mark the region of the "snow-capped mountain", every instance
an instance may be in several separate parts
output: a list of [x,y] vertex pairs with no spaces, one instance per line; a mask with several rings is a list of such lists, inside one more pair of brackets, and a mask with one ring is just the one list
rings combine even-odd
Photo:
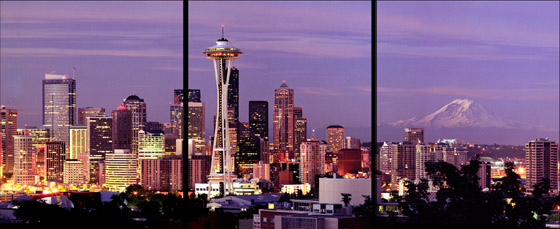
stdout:
[[473,128],[513,128],[514,126],[513,122],[505,120],[494,113],[488,110],[480,104],[468,99],[456,99],[444,106],[435,112],[426,116],[418,115],[410,119],[397,121],[390,124],[395,127],[426,127],[443,128],[441,127],[450,128],[462,128],[466,127]]

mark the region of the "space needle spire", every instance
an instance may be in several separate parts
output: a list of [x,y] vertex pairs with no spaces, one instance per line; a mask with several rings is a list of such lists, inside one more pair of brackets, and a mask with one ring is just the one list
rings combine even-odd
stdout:
[[229,144],[229,124],[227,115],[228,103],[228,99],[227,95],[230,79],[232,65],[232,61],[239,58],[238,56],[243,53],[238,49],[230,45],[227,39],[224,38],[224,25],[222,25],[222,37],[216,41],[216,45],[209,47],[202,53],[207,55],[207,59],[213,60],[217,91],[217,115],[216,115],[212,154],[210,174],[208,178],[209,182],[208,197],[214,196],[210,192],[212,189],[212,184],[216,183],[220,184],[220,194],[226,195],[233,190],[232,175],[233,168],[232,153]]

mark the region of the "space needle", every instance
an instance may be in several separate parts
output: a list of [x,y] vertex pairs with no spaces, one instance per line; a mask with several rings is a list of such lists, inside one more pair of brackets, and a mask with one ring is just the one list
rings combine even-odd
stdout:
[[216,41],[216,45],[208,48],[202,53],[207,55],[207,58],[213,60],[217,91],[217,113],[215,123],[214,137],[213,144],[210,175],[208,177],[209,182],[208,191],[208,198],[210,198],[213,183],[220,183],[220,191],[224,196],[231,192],[233,187],[232,177],[233,165],[232,157],[229,144],[229,126],[227,113],[228,105],[228,99],[227,94],[230,80],[230,76],[233,60],[238,58],[239,54],[244,54],[238,49],[228,44],[228,40],[224,38],[224,25],[222,25],[222,37]]

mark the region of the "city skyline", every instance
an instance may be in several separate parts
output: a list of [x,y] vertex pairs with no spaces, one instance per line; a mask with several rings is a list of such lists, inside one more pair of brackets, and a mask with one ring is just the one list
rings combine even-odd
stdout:
[[[559,25],[559,2],[377,2],[377,44],[376,62],[377,89],[376,87],[378,137],[380,132],[379,126],[432,113],[451,101],[458,99],[466,99],[478,102],[505,120],[513,120],[519,123],[556,129],[548,132],[531,130],[531,138],[517,136],[517,139],[492,138],[496,136],[488,135],[483,139],[461,137],[466,141],[478,143],[491,143],[522,144],[531,139],[547,137],[558,142],[559,122],[559,42],[560,38]],[[454,138],[448,131],[444,134],[439,130],[427,131],[430,140],[441,138]],[[458,129],[454,132],[460,131],[473,136],[482,134],[473,129]],[[396,140],[385,136],[377,141]],[[516,129],[513,134],[522,132]]]
[[347,128],[348,135],[367,141],[371,141],[371,20],[371,2],[327,2],[323,4],[295,2],[189,2],[188,36],[188,89],[200,89],[202,101],[207,108],[206,135],[211,136],[213,124],[212,116],[215,112],[216,91],[211,64],[200,53],[220,37],[220,25],[225,24],[225,37],[234,46],[245,52],[242,60],[233,63],[239,70],[239,118],[241,122],[248,122],[249,101],[269,101],[269,137],[272,138],[272,112],[274,101],[274,92],[285,80],[287,85],[294,90],[294,106],[303,108],[303,115],[307,120],[308,136],[312,136],[310,130],[315,129],[318,138],[324,139],[327,126],[337,124]]
[[173,102],[173,90],[183,88],[183,23],[182,2],[1,2],[0,39],[1,88],[0,104],[19,111],[18,127],[42,125],[41,90],[41,81],[46,73],[74,75],[76,82],[76,108],[89,107],[102,107],[107,111],[116,110],[125,98],[134,93],[146,101],[148,121],[169,122],[169,104]]

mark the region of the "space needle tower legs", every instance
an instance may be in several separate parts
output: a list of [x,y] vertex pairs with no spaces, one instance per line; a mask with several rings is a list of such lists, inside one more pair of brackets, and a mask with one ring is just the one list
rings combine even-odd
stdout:
[[[208,198],[211,198],[212,184],[216,182],[224,184],[220,191],[224,196],[231,192],[233,187],[231,176],[233,166],[231,162],[231,155],[229,143],[229,125],[227,112],[228,108],[228,96],[227,96],[232,65],[232,59],[238,59],[238,54],[244,54],[240,50],[228,44],[228,40],[223,37],[223,31],[224,27],[222,24],[222,38],[218,39],[215,45],[206,49],[203,53],[207,55],[207,58],[213,60],[216,81],[217,93],[217,110],[216,121],[213,144],[210,175],[208,177],[209,182],[208,191]],[[227,67],[227,73],[225,72]]]

